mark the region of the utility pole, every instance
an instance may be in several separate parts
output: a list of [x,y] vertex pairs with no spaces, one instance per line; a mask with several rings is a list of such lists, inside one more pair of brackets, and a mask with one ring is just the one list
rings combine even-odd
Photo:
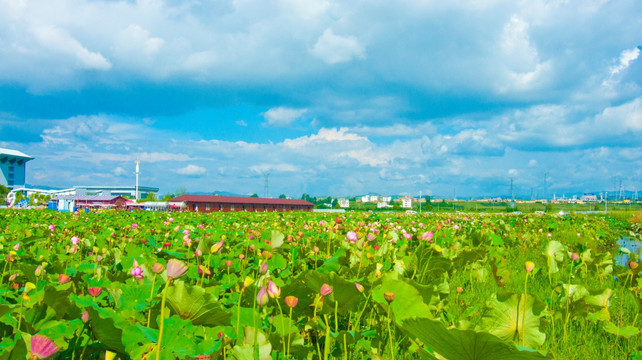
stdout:
[[135,200],[139,200],[139,165],[140,161],[138,160],[136,160],[136,169],[135,167],[136,172],[136,176],[135,191]]

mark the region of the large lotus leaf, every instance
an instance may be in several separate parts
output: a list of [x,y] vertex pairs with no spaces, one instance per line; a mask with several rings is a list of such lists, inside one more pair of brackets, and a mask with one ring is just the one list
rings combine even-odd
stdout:
[[417,317],[431,318],[430,307],[424,303],[422,296],[417,288],[405,281],[388,278],[384,278],[383,283],[373,289],[373,300],[382,305],[388,304],[384,297],[384,292],[391,292],[395,294],[395,299],[390,304],[393,311],[398,322],[408,318]]
[[489,305],[492,309],[483,319],[484,326],[487,331],[506,341],[512,341],[519,345],[531,348],[539,348],[544,342],[547,336],[540,329],[540,320],[546,307],[543,303],[537,300],[534,296],[527,294],[524,303],[524,298],[522,294],[498,294],[491,299]]
[[272,249],[275,249],[281,247],[283,243],[285,238],[284,234],[279,231],[272,230],[271,235],[271,242],[270,244]]
[[[27,358],[27,345],[26,345],[29,341],[29,339],[21,339],[19,335],[14,335],[14,337],[7,336],[3,337],[0,341],[0,360],[4,360],[23,359]],[[18,332],[24,337],[29,337],[29,335]]]
[[[333,290],[332,294],[325,299],[323,311],[334,311],[335,302],[338,302],[338,312],[343,315],[358,310],[358,306],[363,299],[362,294],[358,292],[354,283],[346,280],[340,276],[333,272],[328,274],[321,273],[316,271],[307,271],[299,277],[305,283],[312,298],[318,293],[324,283],[331,286]],[[282,297],[288,296],[282,293]]]
[[564,256],[566,252],[566,248],[560,242],[554,241],[550,241],[547,246],[544,255],[546,256],[547,260],[549,274],[557,273],[559,270],[557,263],[564,261]]
[[613,289],[607,288],[600,292],[598,291],[593,292],[592,290],[589,295],[584,298],[584,300],[587,304],[604,308],[608,308],[610,296],[612,295]]
[[332,257],[324,262],[325,263],[316,270],[320,273],[326,274],[332,272],[338,272],[341,268],[341,264],[346,261],[346,257],[347,255],[345,249],[339,248]]
[[514,345],[506,343],[497,337],[484,332],[477,332],[470,330],[447,329],[441,322],[424,318],[407,318],[400,323],[402,329],[444,358],[462,360],[536,360],[546,358],[537,352],[521,351]]
[[143,284],[139,285],[126,285],[119,283],[113,283],[108,290],[114,301],[117,309],[122,310],[128,309],[132,311],[132,309],[141,311],[146,310],[148,306],[147,301],[149,297],[151,289],[150,285]]
[[640,329],[633,326],[627,326],[620,328],[615,324],[611,322],[605,323],[604,330],[617,336],[628,338],[635,336],[641,333]]
[[116,326],[113,317],[109,315],[109,313],[105,311],[99,311],[92,307],[87,308],[89,316],[93,335],[110,350],[124,354],[126,353],[122,338],[122,329]]
[[59,319],[68,314],[72,318],[80,318],[80,313],[79,309],[71,304],[69,297],[73,292],[71,288],[69,288],[62,290],[50,285],[47,285],[44,291],[44,303],[51,308],[56,312]]
[[190,286],[181,281],[176,281],[167,290],[167,303],[172,310],[183,319],[190,319],[194,325],[200,325],[213,326],[229,324],[231,314],[223,310],[214,296],[208,293],[202,288],[198,286]]
[[232,354],[236,360],[252,360],[257,359],[254,355],[254,344],[257,344],[259,355],[257,360],[270,360],[271,358],[270,354],[272,349],[271,345],[264,334],[257,329],[252,327],[244,327],[244,338],[242,344],[237,344],[232,350]]
[[564,303],[569,300],[573,302],[577,301],[583,298],[589,294],[589,293],[585,286],[581,285],[573,284],[562,284],[564,292],[564,297],[562,302]]

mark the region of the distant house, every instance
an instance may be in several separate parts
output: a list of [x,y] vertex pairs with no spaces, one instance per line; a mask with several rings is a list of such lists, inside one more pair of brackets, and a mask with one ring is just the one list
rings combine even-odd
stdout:
[[338,198],[338,203],[340,208],[349,208],[349,200],[344,198],[340,198],[339,200]]
[[586,202],[595,202],[599,199],[597,199],[597,195],[593,194],[585,194],[581,197],[581,201]]
[[10,189],[19,188],[25,186],[26,168],[26,163],[34,158],[19,151],[10,149],[0,148],[0,185],[6,186]]
[[401,198],[401,207],[404,208],[408,209],[412,208],[412,203],[413,199],[412,198],[408,196],[405,196]]
[[124,209],[130,207],[135,207],[132,201],[131,205],[128,200],[120,196],[96,196],[88,195],[81,196],[59,196],[49,201],[49,208],[60,211],[67,211],[72,212],[81,209],[105,209],[109,208]]
[[186,210],[196,212],[213,212],[220,211],[224,212],[235,211],[250,211],[254,212],[258,211],[262,212],[269,211],[312,211],[314,205],[306,200],[264,198],[242,197],[203,195],[189,195],[187,194],[171,199],[171,202],[185,202]]
[[387,208],[391,207],[387,201],[378,201],[377,204],[377,208],[381,209],[382,208]]

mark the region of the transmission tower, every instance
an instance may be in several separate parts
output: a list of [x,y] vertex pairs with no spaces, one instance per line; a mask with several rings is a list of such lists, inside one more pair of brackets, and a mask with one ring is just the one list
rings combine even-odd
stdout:
[[267,173],[264,173],[264,198],[268,198],[269,194],[269,177],[270,173],[269,172],[265,172]]

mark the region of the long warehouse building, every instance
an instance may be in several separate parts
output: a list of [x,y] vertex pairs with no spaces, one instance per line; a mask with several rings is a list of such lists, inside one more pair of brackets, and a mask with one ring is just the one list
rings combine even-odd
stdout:
[[210,195],[190,195],[186,194],[174,198],[169,201],[174,202],[184,202],[187,210],[195,212],[210,212],[221,211],[225,212],[234,211],[249,211],[253,212],[276,211],[312,211],[314,205],[306,200],[261,198],[249,197],[216,196]]

